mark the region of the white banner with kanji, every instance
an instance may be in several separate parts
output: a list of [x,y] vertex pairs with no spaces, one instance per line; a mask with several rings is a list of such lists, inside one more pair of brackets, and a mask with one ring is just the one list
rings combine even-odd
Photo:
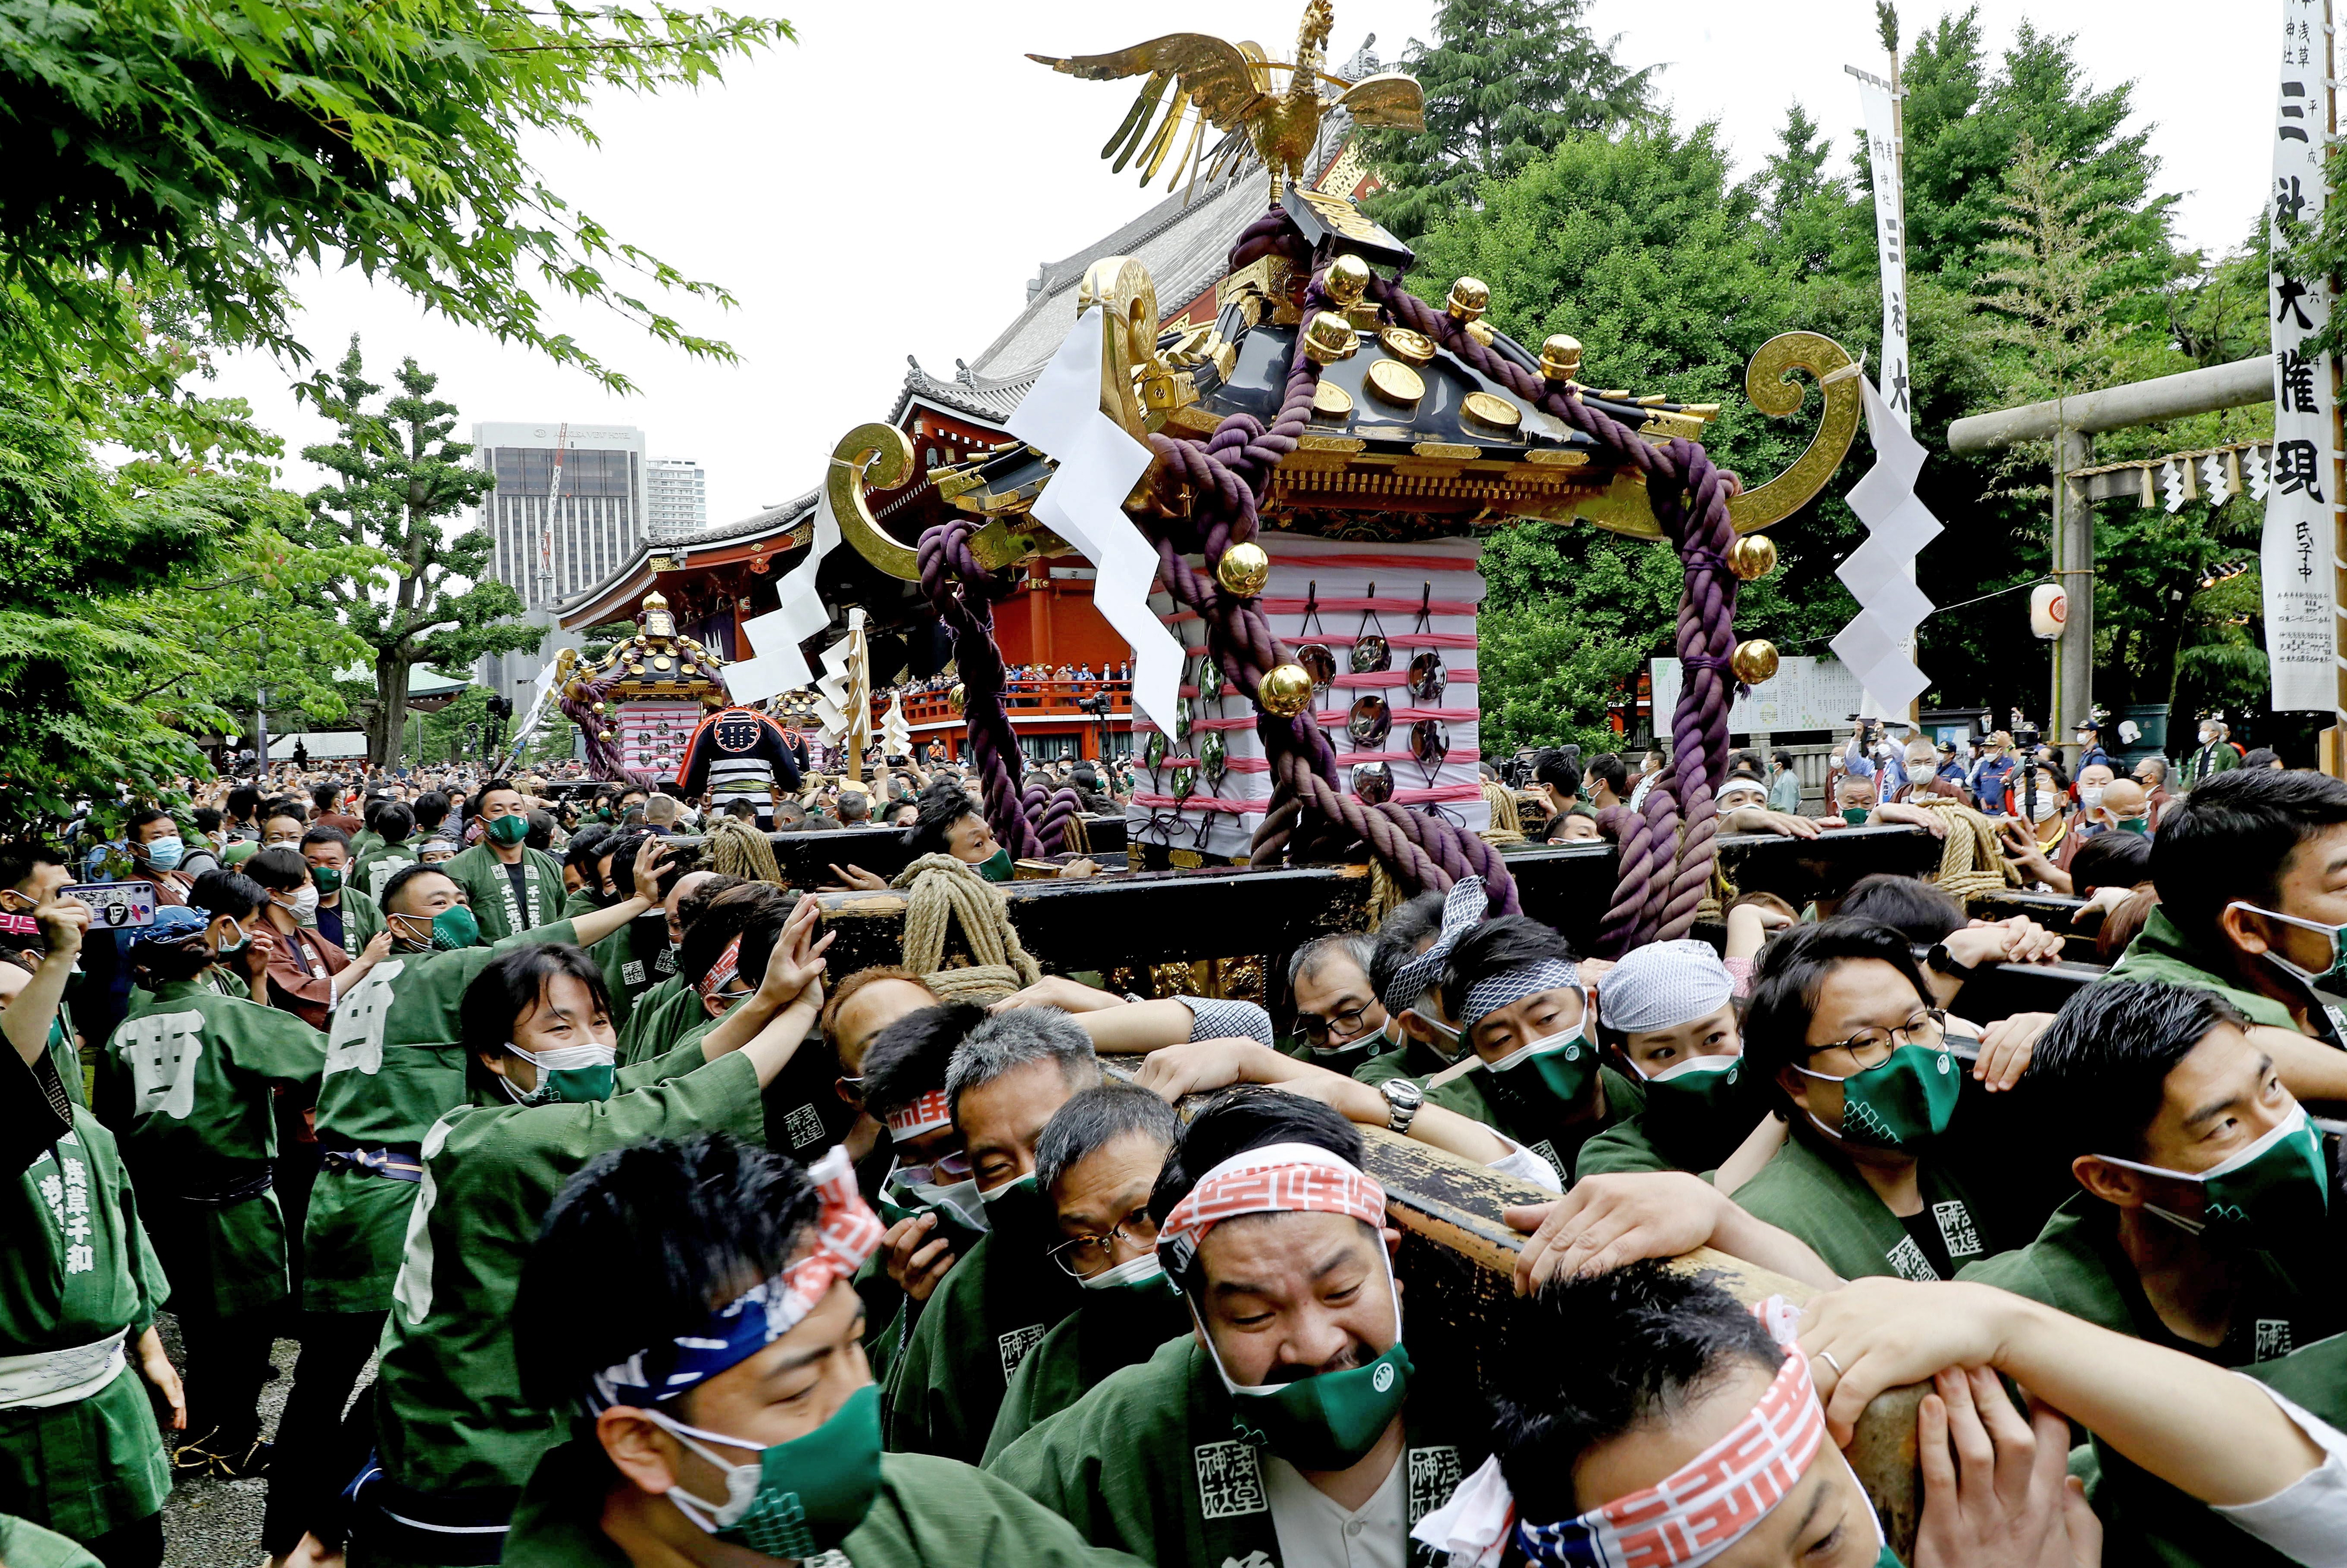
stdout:
[[1911,425],[1906,285],[1906,238],[1903,229],[1903,172],[1896,107],[1897,89],[1891,81],[1847,66],[1844,69],[1858,81],[1866,126],[1878,239],[1883,320],[1882,354],[1878,368],[1878,385],[1884,405],[1905,425]]
[[[2274,371],[2274,433],[2260,561],[2273,711],[2333,711],[2338,703],[2333,540],[2337,504],[2332,357],[2305,352],[2306,343],[2327,325],[2334,302],[2329,278],[2296,278],[2279,269],[2270,274],[2269,309]],[[2328,201],[2322,160],[2332,119],[2324,0],[2283,0],[2284,23],[2267,218],[2277,257],[2282,254],[2290,229],[2315,223]]]

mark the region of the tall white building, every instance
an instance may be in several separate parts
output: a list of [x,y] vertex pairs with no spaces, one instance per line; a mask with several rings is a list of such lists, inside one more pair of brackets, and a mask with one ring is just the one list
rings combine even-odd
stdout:
[[481,503],[480,522],[495,541],[488,576],[515,589],[531,610],[546,610],[602,579],[642,543],[647,518],[645,439],[638,427],[546,423],[477,423],[473,431],[479,463],[497,481]]
[[672,539],[688,531],[700,529],[707,525],[704,472],[701,466],[690,458],[650,458],[646,469],[647,538],[657,540]]
[[483,656],[475,676],[526,710],[539,671],[563,645],[578,645],[577,636],[557,631],[557,605],[605,578],[639,548],[647,535],[645,438],[641,428],[554,422],[476,424],[473,436],[478,463],[497,482],[480,502],[479,523],[494,541],[486,577],[510,585],[524,600],[527,620],[550,632],[537,650]]

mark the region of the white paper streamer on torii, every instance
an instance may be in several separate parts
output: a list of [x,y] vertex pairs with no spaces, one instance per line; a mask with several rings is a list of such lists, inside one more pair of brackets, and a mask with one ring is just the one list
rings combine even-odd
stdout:
[[840,540],[841,533],[825,485],[818,495],[810,550],[805,559],[777,581],[779,609],[742,623],[740,632],[758,652],[724,669],[725,685],[734,703],[753,703],[812,683],[813,676],[801,649],[805,641],[827,626],[831,614],[817,594],[815,578],[823,560]]
[[1926,453],[1898,415],[1886,405],[1875,386],[1861,375],[1859,379],[1871,439],[1879,455],[1873,468],[1848,493],[1849,505],[1869,529],[1869,537],[1836,571],[1860,605],[1860,613],[1831,641],[1831,650],[1859,678],[1867,693],[1870,715],[1901,720],[1930,682],[1901,646],[1933,607],[1913,580],[1911,564],[1919,551],[1943,529],[1912,489]]
[[1126,516],[1122,505],[1149,465],[1151,453],[1101,411],[1103,344],[1102,318],[1098,305],[1083,313],[1036,383],[1005,424],[1010,433],[1054,459],[1058,467],[1032,507],[1035,519],[1074,545],[1096,569],[1093,604],[1133,650],[1135,708],[1167,726],[1175,710],[1183,662],[1181,648],[1148,607],[1148,594],[1159,565],[1157,554]]

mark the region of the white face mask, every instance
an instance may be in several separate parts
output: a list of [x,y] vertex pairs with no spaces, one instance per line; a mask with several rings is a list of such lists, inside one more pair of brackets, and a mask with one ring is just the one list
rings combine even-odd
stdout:
[[2204,745],[2211,744],[2215,739],[2214,731],[2203,730],[2198,733],[2199,743]]
[[898,1190],[920,1204],[949,1211],[969,1229],[982,1232],[991,1230],[975,1177],[946,1185],[897,1182]]
[[1096,1275],[1081,1279],[1080,1283],[1084,1289],[1107,1289],[1161,1276],[1163,1270],[1153,1250]]
[[314,885],[305,882],[289,899],[280,900],[280,906],[294,915],[299,924],[306,925],[313,924],[319,899],[319,894]]
[[2050,790],[2041,787],[2035,796],[2035,803],[2032,814],[2034,820],[2042,822],[2054,816],[2060,808],[2060,801],[2057,795]]
[[2079,788],[2079,796],[2082,805],[2090,812],[2100,806],[2104,793],[2104,786],[2097,784],[2082,784]]

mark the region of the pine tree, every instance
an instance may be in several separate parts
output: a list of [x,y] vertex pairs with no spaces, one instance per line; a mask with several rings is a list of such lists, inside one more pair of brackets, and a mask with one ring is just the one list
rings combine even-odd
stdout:
[[1436,15],[1433,45],[1412,39],[1401,66],[1419,80],[1426,97],[1425,131],[1373,133],[1364,145],[1385,189],[1370,201],[1370,214],[1404,239],[1421,233],[1448,213],[1474,204],[1484,181],[1511,177],[1577,130],[1611,130],[1649,114],[1654,66],[1627,72],[1614,56],[1620,35],[1600,42],[1581,21],[1589,0],[1443,0]]
[[[368,726],[371,760],[387,765],[396,755],[412,668],[426,663],[457,671],[484,654],[535,648],[544,630],[518,620],[524,605],[511,587],[482,578],[494,541],[484,528],[445,537],[440,522],[474,505],[494,485],[490,475],[465,462],[475,448],[448,438],[459,410],[432,396],[437,379],[406,358],[397,374],[399,391],[375,413],[365,406],[384,388],[366,380],[356,335],[333,373],[324,410],[342,428],[341,441],[305,448],[303,456],[337,475],[336,481],[310,493],[305,543],[372,546],[392,558],[395,575],[344,576],[325,585],[322,598],[374,652],[376,703]],[[457,592],[457,579],[472,585]]]

